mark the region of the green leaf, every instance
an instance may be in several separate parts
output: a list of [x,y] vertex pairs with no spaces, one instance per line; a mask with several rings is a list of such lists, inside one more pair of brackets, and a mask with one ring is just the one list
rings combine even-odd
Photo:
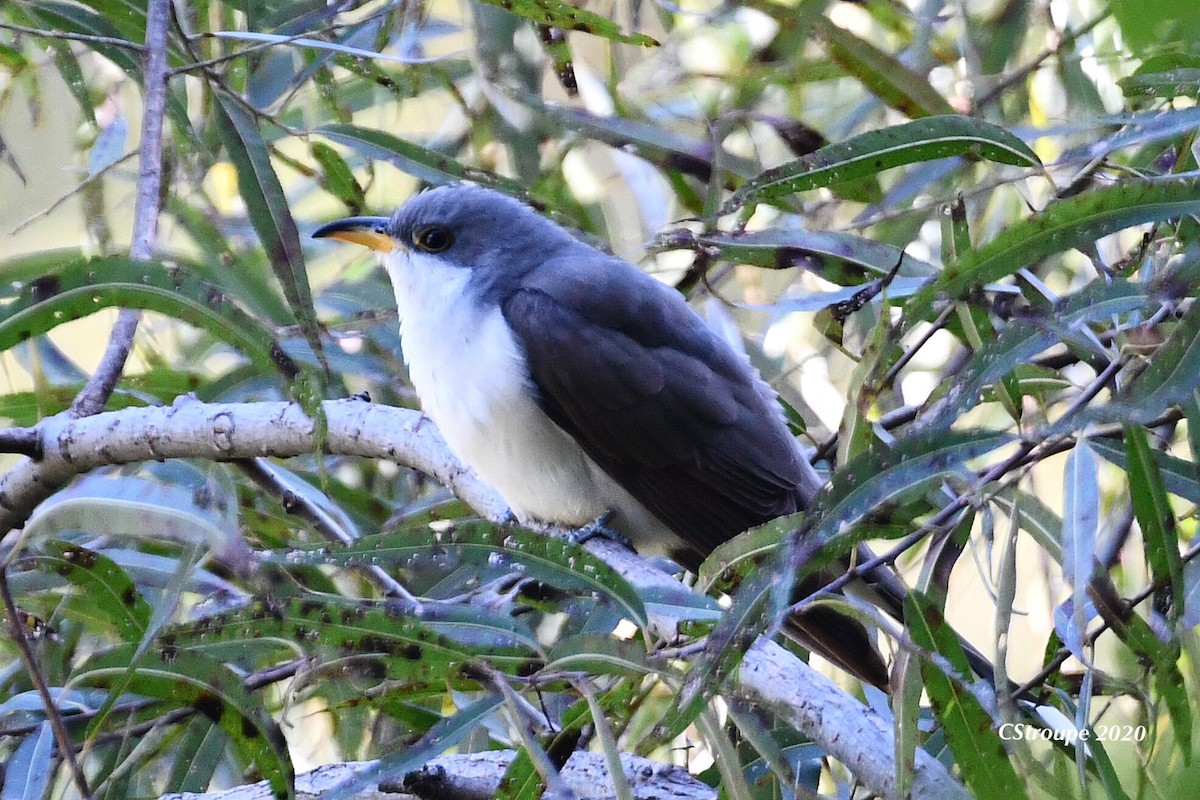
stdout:
[[782,570],[776,565],[766,564],[751,575],[739,588],[730,607],[707,638],[702,654],[694,659],[681,687],[675,694],[671,706],[654,727],[652,736],[659,741],[671,740],[696,721],[711,697],[721,690],[726,680],[733,675],[748,650],[769,622],[769,606],[776,590],[777,576]]
[[40,567],[60,575],[76,587],[68,613],[75,617],[110,625],[115,629],[123,641],[139,643],[150,623],[152,610],[127,574],[110,558],[84,547],[57,540],[51,540],[42,545],[47,554],[32,557],[31,561]]
[[711,248],[720,260],[776,269],[802,268],[810,270],[831,282],[843,286],[860,284],[865,279],[886,275],[899,263],[898,275],[924,277],[936,274],[938,269],[928,262],[914,258],[895,246],[844,233],[795,230],[770,229],[743,233],[723,233],[699,234],[685,240],[676,232],[668,232],[658,238],[655,249],[671,249],[680,246]]
[[[1196,504],[1200,504],[1200,483],[1197,479],[1196,463],[1153,449],[1150,454],[1163,481],[1163,485],[1168,492]],[[1095,437],[1088,441],[1097,454],[1127,472],[1131,469],[1127,451],[1120,443],[1105,438]]]
[[1200,95],[1200,68],[1184,68],[1164,72],[1150,73],[1140,73],[1121,79],[1118,83],[1128,98],[1142,97],[1162,98],[1170,100],[1180,96],[1193,98]]
[[[105,257],[59,264],[53,273],[44,275],[29,284],[17,300],[0,308],[0,352],[34,336],[40,335],[68,321],[88,316],[105,307],[126,307],[157,311],[204,329],[242,353],[266,373],[278,372],[291,380],[300,373],[300,368],[258,322],[241,311],[220,291],[195,279],[186,267],[172,268],[157,262],[137,262],[123,257]],[[7,262],[0,270],[24,273],[32,264],[43,264],[42,259],[27,259],[15,264]]]
[[267,781],[274,798],[294,798],[294,772],[282,732],[266,712],[258,697],[245,689],[239,676],[226,666],[199,653],[175,646],[163,646],[136,657],[134,644],[128,644],[99,654],[84,664],[72,680],[79,684],[120,686],[121,691],[154,697],[170,708],[192,709],[215,723],[225,732],[234,748],[247,760],[254,763]]
[[889,503],[899,502],[905,497],[949,476],[961,476],[966,463],[1010,442],[1010,434],[979,430],[965,431],[934,431],[908,437],[888,448],[878,448],[857,457],[835,472],[826,488],[817,497],[811,513],[818,525],[810,535],[827,543],[836,535],[848,532],[869,514]]
[[828,44],[831,59],[860,81],[870,91],[886,104],[912,118],[954,114],[954,109],[928,82],[898,59],[832,22],[827,17],[818,17],[814,22],[814,32]]
[[1014,165],[1040,167],[1041,163],[1035,153],[1017,137],[993,124],[958,115],[947,115],[928,118],[858,135],[842,142],[823,147],[811,154],[765,172],[740,187],[723,205],[717,216],[729,214],[746,204],[779,199],[801,191],[824,187],[859,178],[910,163],[970,154],[987,160]]
[[921,673],[935,714],[943,727],[946,739],[965,782],[974,795],[982,800],[1007,800],[1027,797],[1024,785],[1015,770],[990,716],[975,697],[961,682],[970,680],[970,669],[957,637],[935,605],[921,592],[912,590],[905,600],[905,619],[914,643],[928,651],[944,657],[953,668],[955,675],[947,675],[936,663],[926,660],[921,663]]
[[212,616],[197,623],[173,627],[170,634],[178,644],[204,648],[206,652],[236,655],[241,648],[258,648],[267,640],[292,641],[312,654],[369,656],[382,659],[382,671],[390,681],[434,684],[457,678],[459,669],[473,659],[483,657],[495,668],[509,673],[526,672],[541,666],[535,638],[505,615],[489,613],[479,609],[429,602],[418,614],[395,603],[348,600],[334,596],[307,594],[287,599],[256,602],[245,608]]
[[1155,581],[1170,591],[1173,600],[1172,607],[1175,615],[1181,613],[1184,607],[1183,563],[1180,556],[1175,516],[1168,500],[1166,488],[1145,428],[1135,425],[1124,425],[1125,445],[1129,464],[1128,477],[1133,508],[1143,535],[1146,555]]
[[1150,301],[1137,284],[1119,279],[1110,280],[1099,278],[1073,294],[1054,309],[1043,313],[1033,311],[1006,325],[995,338],[989,336],[985,346],[979,348],[954,382],[946,387],[946,392],[938,401],[935,414],[930,415],[929,425],[948,428],[960,417],[963,411],[976,405],[982,397],[986,388],[1026,364],[1037,355],[1058,343],[1078,341],[1088,344],[1077,331],[1080,326],[1102,321],[1145,308]]
[[311,146],[312,155],[321,167],[330,193],[339,199],[353,214],[361,213],[366,203],[365,192],[340,154],[330,146],[320,142],[313,142]]
[[547,655],[546,671],[582,671],[592,675],[600,674],[623,675],[638,678],[659,671],[649,664],[645,647],[639,642],[632,640],[622,640],[606,634],[587,633],[565,638],[558,642]]
[[1048,256],[1093,243],[1099,238],[1133,226],[1200,212],[1200,180],[1192,177],[1133,181],[1101,188],[1055,202],[1033,217],[1008,226],[994,239],[947,266],[939,278],[911,301],[905,311],[910,324],[925,317],[936,296],[959,298],[971,287],[996,281]]
[[650,47],[660,45],[654,38],[639,33],[624,34],[611,19],[575,6],[561,0],[481,0],[489,4],[536,23],[569,31],[579,31],[614,41]]
[[528,195],[525,186],[518,182],[495,174],[483,169],[466,165],[445,154],[423,147],[381,131],[348,124],[332,124],[319,127],[315,132],[333,141],[353,149],[368,157],[385,161],[423,181],[438,184],[460,181],[470,181],[524,199]]
[[305,552],[288,552],[282,556],[283,563],[316,563],[352,566],[358,564],[407,564],[414,558],[434,552],[453,558],[485,563],[501,554],[522,564],[524,575],[566,589],[608,596],[618,603],[632,622],[643,629],[649,624],[640,595],[624,578],[605,562],[573,542],[514,528],[510,529],[486,523],[463,523],[446,532],[436,532],[428,530],[404,531],[365,537],[352,545]]
[[166,785],[176,791],[202,793],[207,789],[221,761],[221,757],[228,743],[228,738],[220,727],[205,717],[194,717],[188,724],[182,736],[172,749],[171,770]]
[[315,313],[297,228],[282,187],[271,163],[269,152],[253,119],[233,100],[219,95],[217,119],[222,141],[237,170],[239,192],[246,206],[250,220],[262,243],[303,336],[324,368],[328,371],[322,347],[320,329]]

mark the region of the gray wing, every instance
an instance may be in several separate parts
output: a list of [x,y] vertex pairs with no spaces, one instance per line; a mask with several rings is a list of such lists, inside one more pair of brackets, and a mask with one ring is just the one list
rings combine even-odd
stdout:
[[524,350],[541,406],[551,419],[572,436],[601,468],[702,555],[745,529],[801,508],[820,483],[787,429],[774,396],[741,355],[736,353],[695,314],[677,293],[625,262],[596,253],[554,258],[526,276],[502,304],[504,316]]

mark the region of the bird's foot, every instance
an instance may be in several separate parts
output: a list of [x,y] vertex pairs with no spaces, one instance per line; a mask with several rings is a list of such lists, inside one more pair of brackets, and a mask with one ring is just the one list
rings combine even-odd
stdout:
[[567,538],[577,544],[581,545],[594,538],[601,537],[614,542],[629,550],[634,551],[633,544],[629,538],[609,526],[615,514],[614,509],[608,509],[591,522],[571,532]]

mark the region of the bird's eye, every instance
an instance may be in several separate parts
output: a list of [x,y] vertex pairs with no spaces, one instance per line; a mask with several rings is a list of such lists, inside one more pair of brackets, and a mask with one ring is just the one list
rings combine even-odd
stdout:
[[415,230],[412,237],[413,243],[417,248],[430,253],[439,253],[449,248],[453,242],[453,236],[447,229],[434,225],[420,227]]

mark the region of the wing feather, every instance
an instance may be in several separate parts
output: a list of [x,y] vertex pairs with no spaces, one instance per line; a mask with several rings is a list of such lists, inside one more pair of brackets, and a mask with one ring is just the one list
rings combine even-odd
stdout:
[[631,265],[614,258],[591,254],[550,260],[528,275],[503,302],[503,313],[523,349],[542,406],[553,421],[575,438],[594,461],[669,527],[703,555],[741,531],[799,508],[820,483],[785,426],[777,401],[746,360],[721,340],[678,294]]

